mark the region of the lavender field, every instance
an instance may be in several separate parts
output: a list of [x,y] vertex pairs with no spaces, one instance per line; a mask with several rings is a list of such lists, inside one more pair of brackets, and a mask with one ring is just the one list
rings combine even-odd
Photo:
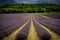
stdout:
[[[0,14],[0,40],[60,40],[60,18],[58,18],[56,15],[54,18],[53,15],[52,16],[48,16],[48,15],[37,14],[37,13],[25,13],[24,14],[22,13],[22,14],[19,14],[19,13],[18,14]],[[56,17],[56,18],[55,18]]]

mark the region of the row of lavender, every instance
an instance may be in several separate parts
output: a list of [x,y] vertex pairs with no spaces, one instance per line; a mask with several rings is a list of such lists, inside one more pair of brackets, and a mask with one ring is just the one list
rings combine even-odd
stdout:
[[17,35],[15,39],[18,40],[26,40],[29,33],[30,25],[31,23],[29,21],[28,23]]
[[50,40],[51,36],[48,32],[39,25],[34,21],[34,26],[35,24],[36,30],[38,35],[41,40]]
[[60,19],[54,19],[52,18],[48,19],[43,17],[39,15],[37,15],[37,19],[38,17],[37,21],[45,26],[53,31],[59,35],[60,35]]
[[26,16],[22,14],[0,14],[0,40],[12,33],[13,31],[17,29],[22,25],[29,19],[24,17]]

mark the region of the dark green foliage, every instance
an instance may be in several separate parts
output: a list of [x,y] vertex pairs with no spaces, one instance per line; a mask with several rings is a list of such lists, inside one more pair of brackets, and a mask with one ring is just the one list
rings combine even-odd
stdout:
[[3,4],[5,5],[0,5],[0,13],[35,13],[48,12],[60,12],[60,5],[50,4]]

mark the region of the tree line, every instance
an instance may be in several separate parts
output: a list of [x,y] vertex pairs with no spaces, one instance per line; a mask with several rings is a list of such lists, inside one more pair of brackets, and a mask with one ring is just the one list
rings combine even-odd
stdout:
[[52,4],[3,4],[5,5],[0,5],[0,13],[35,13],[48,12],[60,12],[60,5]]

